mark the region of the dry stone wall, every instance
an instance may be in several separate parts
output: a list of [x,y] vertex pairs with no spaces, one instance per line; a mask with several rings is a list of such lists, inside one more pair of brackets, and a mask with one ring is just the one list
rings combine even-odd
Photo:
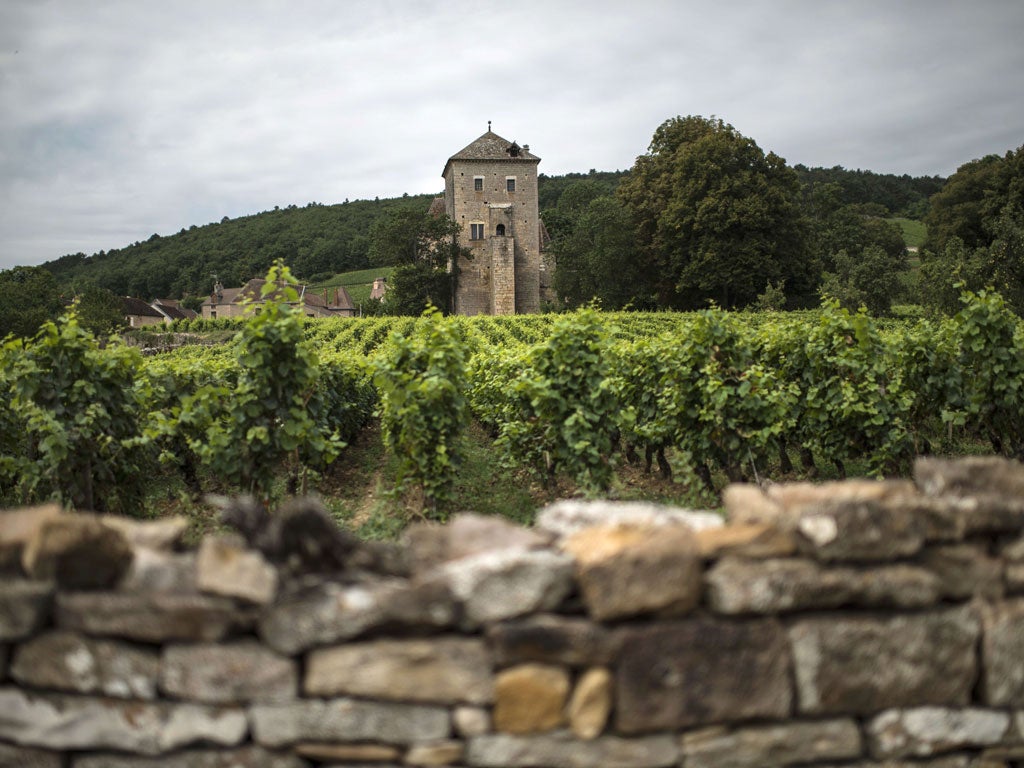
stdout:
[[[452,765],[479,768],[759,768],[764,766],[990,768],[1024,765],[1024,466],[989,458],[917,463],[913,481],[729,487],[725,495],[726,523],[718,515],[635,504],[561,502],[543,511],[532,530],[476,515],[460,515],[447,526],[415,525],[400,545],[359,545],[329,536],[303,540],[289,522],[317,517],[308,511],[275,522],[280,539],[209,536],[194,551],[180,548],[183,520],[139,522],[66,513],[47,507],[1,513],[0,546],[0,766],[87,768]],[[348,562],[324,573],[327,549],[343,543]]]

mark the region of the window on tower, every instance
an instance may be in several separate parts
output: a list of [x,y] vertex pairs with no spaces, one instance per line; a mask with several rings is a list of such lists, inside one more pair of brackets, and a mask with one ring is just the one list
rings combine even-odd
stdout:
[[516,192],[516,177],[506,177],[506,188],[507,192]]
[[475,176],[473,182],[474,180],[474,191],[483,191],[483,186],[484,180],[482,176]]
[[470,240],[482,240],[484,237],[484,223],[470,223]]

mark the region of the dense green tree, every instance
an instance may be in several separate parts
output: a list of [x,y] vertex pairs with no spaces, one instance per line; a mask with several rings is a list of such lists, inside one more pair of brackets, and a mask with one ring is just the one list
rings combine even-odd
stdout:
[[125,327],[126,322],[122,299],[109,290],[92,284],[85,284],[75,294],[76,313],[81,326],[96,336],[101,337],[118,331]]
[[573,217],[565,219],[569,231],[552,244],[557,266],[554,277],[554,286],[559,298],[571,307],[577,307],[596,299],[604,309],[619,309],[629,305],[639,309],[649,307],[653,302],[652,290],[638,263],[636,243],[628,212],[619,200],[610,196],[600,196],[577,209]]
[[833,271],[825,272],[821,292],[838,300],[844,308],[854,311],[863,306],[873,315],[886,315],[890,313],[893,302],[898,298],[902,289],[901,277],[908,267],[905,255],[895,258],[878,245],[868,245],[856,257],[842,250],[832,256]]
[[691,116],[671,118],[656,129],[647,154],[639,157],[627,178],[620,184],[619,193],[634,221],[642,265],[654,279],[659,305],[692,309],[712,300],[727,308],[751,304],[770,282],[786,281],[787,294],[803,298],[813,293],[819,275],[809,253],[809,229],[799,204],[799,184],[796,174],[774,153],[765,154],[756,143],[719,119]]
[[430,305],[449,312],[451,306],[453,282],[457,278],[456,261],[461,248],[458,244],[459,225],[446,216],[434,216],[425,209],[419,211],[401,211],[389,214],[377,220],[371,228],[369,250],[371,262],[377,266],[395,266],[384,303],[384,310],[392,314],[419,315]]
[[45,322],[55,320],[60,314],[64,305],[58,285],[52,274],[42,267],[16,267],[10,270],[0,271],[0,340],[10,334],[26,338],[34,335]]

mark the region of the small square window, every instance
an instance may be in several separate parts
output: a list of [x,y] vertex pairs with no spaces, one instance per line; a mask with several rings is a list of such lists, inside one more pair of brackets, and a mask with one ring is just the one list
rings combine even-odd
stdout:
[[506,177],[506,186],[507,192],[516,192],[516,177]]
[[484,180],[482,176],[474,177],[474,191],[483,191],[483,184]]
[[470,240],[482,240],[484,237],[484,223],[470,223]]

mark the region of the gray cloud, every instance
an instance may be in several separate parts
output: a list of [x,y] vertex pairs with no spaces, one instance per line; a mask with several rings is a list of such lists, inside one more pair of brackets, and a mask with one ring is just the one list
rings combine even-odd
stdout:
[[629,168],[661,121],[678,114],[717,115],[789,162],[899,173],[948,175],[964,162],[1024,144],[1024,103],[1017,92],[1024,77],[1024,6],[1015,0],[962,3],[949,0],[860,0],[856,3],[633,0],[536,0],[485,7],[463,0],[444,2],[279,2],[183,0],[164,4],[119,0],[89,2],[13,0],[0,5],[0,268],[36,263],[75,251],[94,252],[199,224],[285,205],[438,191],[445,159],[485,130],[488,118],[500,134],[531,144],[547,173]]

